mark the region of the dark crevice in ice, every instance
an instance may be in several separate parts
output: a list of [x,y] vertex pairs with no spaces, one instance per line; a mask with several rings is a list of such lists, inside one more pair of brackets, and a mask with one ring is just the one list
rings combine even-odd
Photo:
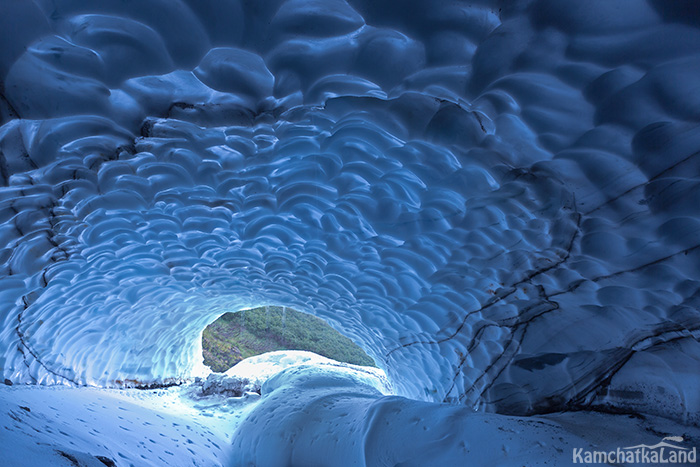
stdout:
[[[604,369],[600,368],[577,379],[571,387],[581,388],[576,395],[566,403],[566,409],[586,409],[592,407],[595,396],[605,392],[614,377],[632,357],[635,353],[647,350],[657,346],[688,338],[698,340],[693,334],[700,331],[700,327],[689,330],[684,327],[680,327],[676,330],[664,330],[644,336],[631,344],[632,349],[628,348],[617,348],[616,353],[612,355]],[[555,407],[534,406],[534,413],[546,413],[558,409]],[[646,346],[635,348],[642,342],[649,339],[656,339],[656,341]],[[685,335],[678,335],[678,333],[685,331]],[[670,338],[664,340],[667,334]]]
[[[623,274],[634,272],[660,263],[682,254],[686,255],[690,252],[700,248],[700,244],[690,248],[631,269],[617,272],[612,274],[579,281],[567,290],[546,294],[542,298],[550,307],[543,310],[523,321],[522,315],[527,312],[542,305],[542,302],[530,306],[522,310],[516,318],[508,318],[498,322],[486,324],[477,330],[471,343],[461,361],[452,383],[446,394],[450,394],[456,384],[457,379],[461,374],[461,369],[471,352],[479,342],[479,336],[488,327],[494,326],[507,327],[511,329],[511,336],[503,351],[491,364],[472,384],[471,388],[459,396],[460,401],[467,397],[469,393],[476,390],[477,384],[491,369],[498,362],[507,359],[500,367],[498,374],[491,378],[489,384],[481,390],[478,396],[482,395],[498,380],[498,375],[515,356],[516,352],[506,351],[521,341],[529,324],[534,320],[548,313],[560,309],[559,304],[551,300],[552,297],[572,292],[585,283],[590,282],[596,282]],[[687,335],[675,337],[667,341],[660,341],[640,349],[635,349],[642,341],[661,337],[667,333],[676,334],[680,332],[685,332],[693,335],[699,328],[690,328],[680,325],[670,330],[665,328],[665,323],[659,326],[660,331],[646,335],[620,349],[625,354],[615,359],[613,365],[608,365],[604,373],[604,380],[609,382],[617,371],[627,362],[636,351],[645,350],[656,345],[678,339],[688,337]],[[581,390],[573,400],[575,405],[580,404],[583,399],[603,384],[599,367],[592,378],[590,373],[582,376],[574,386],[578,387],[584,381],[591,381],[588,387]],[[562,409],[561,407],[548,405],[549,411]],[[512,319],[518,319],[517,323],[511,325],[506,322]],[[525,328],[520,334],[516,333],[523,324]],[[446,396],[444,402],[450,398]],[[539,288],[543,294],[544,289]]]
[[82,464],[80,463],[76,457],[69,453],[67,453],[61,450],[57,450],[56,452],[61,456],[68,460],[71,464],[72,465],[76,467],[81,467]]
[[[22,306],[17,316],[17,324],[15,331],[19,341],[17,349],[21,354],[24,364],[28,369],[30,368],[27,355],[24,350],[29,353],[38,364],[50,373],[62,379],[64,379],[76,385],[81,385],[72,379],[53,370],[40,358],[27,342],[25,338],[25,334],[22,330],[23,318],[24,313],[42,292],[35,290],[22,296]],[[55,240],[57,223],[56,216],[54,210],[57,206],[55,199],[50,207],[43,210],[47,211],[47,219],[50,225],[51,229],[45,229],[46,239],[56,252],[51,254],[50,259],[52,263],[69,260],[71,256],[70,252]],[[41,277],[41,284],[44,289],[49,285],[45,275],[48,268],[44,268]],[[20,234],[20,238],[24,236],[16,222],[15,227]],[[35,383],[37,381],[30,371],[28,374]],[[61,253],[57,257],[56,253]]]
[[582,279],[575,282],[565,290],[548,294],[548,297],[560,296],[574,291],[586,283],[591,282],[595,283],[623,275],[640,271],[644,269],[667,261],[681,255],[686,255],[700,248],[700,244],[699,244],[680,251],[641,265],[636,267],[616,272],[587,279]]
[[2,150],[0,150],[0,180],[3,186],[9,186],[9,181],[10,175],[8,166],[7,161],[4,154]]
[[[66,376],[58,373],[47,366],[38,356],[27,343],[25,339],[25,336],[21,329],[22,323],[22,316],[24,312],[30,305],[27,300],[27,296],[26,295],[22,298],[24,305],[23,307],[17,316],[17,325],[15,329],[15,332],[18,337],[20,345],[17,347],[22,356],[24,364],[29,370],[30,368],[25,349],[40,366],[53,375],[70,382],[77,386],[81,386],[81,384]],[[27,373],[36,384],[38,380],[33,376],[31,370]]]
[[645,187],[650,183],[662,177],[676,168],[684,164],[700,154],[700,151],[697,151],[677,162],[651,177],[645,182],[633,186],[622,193],[606,200],[605,202],[586,212],[585,215],[587,216],[613,203],[639,189]]
[[519,287],[530,282],[536,277],[562,265],[570,258],[572,248],[580,232],[581,215],[577,213],[573,213],[576,220],[576,229],[572,235],[563,255],[559,261],[545,267],[530,272],[522,279],[515,283],[510,285],[504,290],[503,288],[499,289],[489,301],[478,309],[467,313],[460,324],[455,331],[448,336],[437,340],[427,341],[413,341],[392,349],[384,356],[388,358],[393,353],[400,349],[419,344],[439,344],[450,340],[458,336],[466,324],[468,318],[473,315],[484,311],[503,300],[509,297],[517,292]]
[[2,81],[0,81],[0,125],[1,125],[8,121],[21,118],[19,113],[9,100],[6,98],[5,93],[4,86]]

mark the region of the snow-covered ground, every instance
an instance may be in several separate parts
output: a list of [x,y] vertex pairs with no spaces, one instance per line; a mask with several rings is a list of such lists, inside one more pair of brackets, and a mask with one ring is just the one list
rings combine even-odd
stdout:
[[[143,465],[202,466],[229,465],[231,436],[239,419],[249,406],[245,400],[237,404],[198,408],[183,396],[188,387],[151,390],[116,390],[112,389],[27,386],[0,387],[1,426],[0,440],[1,466],[72,466],[77,465],[104,466],[97,456],[112,460],[117,465]],[[77,459],[78,465],[70,458]]]
[[329,368],[340,374],[353,374],[359,384],[367,385],[386,395],[390,391],[386,377],[381,370],[340,363],[310,352],[296,351],[272,352],[244,360],[224,374],[211,373],[207,378],[179,386],[148,390],[119,390],[88,387],[48,386],[0,386],[0,459],[0,465],[17,466],[72,465],[71,456],[83,465],[103,465],[97,456],[111,460],[118,465],[159,465],[188,466],[238,465],[232,459],[232,440],[240,423],[260,401],[260,387],[268,378],[285,369],[300,365]]
[[[323,465],[330,466],[372,465],[381,466],[407,465],[420,466],[473,465],[569,465],[575,449],[611,451],[619,447],[657,443],[665,436],[683,436],[682,448],[699,445],[700,430],[656,417],[583,413],[553,414],[543,417],[515,417],[471,412],[468,408],[423,402],[385,394],[386,378],[377,370],[341,364],[307,352],[277,352],[243,361],[237,374],[211,374],[209,381],[219,381],[204,391],[206,380],[175,387],[151,390],[21,386],[0,386],[0,464],[4,466],[102,466],[106,465],[131,466],[236,466],[251,465],[263,467]],[[243,378],[262,385],[262,397],[251,393],[236,398],[227,392]]]

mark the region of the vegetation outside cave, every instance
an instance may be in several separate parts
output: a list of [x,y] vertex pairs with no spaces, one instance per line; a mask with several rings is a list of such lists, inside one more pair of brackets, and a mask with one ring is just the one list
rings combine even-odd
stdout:
[[226,313],[204,329],[202,337],[204,364],[216,372],[224,372],[245,358],[277,350],[306,350],[338,361],[365,366],[376,366],[372,358],[351,340],[338,332],[320,318],[285,307],[269,306]]

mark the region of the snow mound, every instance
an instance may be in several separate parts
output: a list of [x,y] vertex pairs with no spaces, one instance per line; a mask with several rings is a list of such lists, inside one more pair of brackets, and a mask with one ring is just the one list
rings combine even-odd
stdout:
[[391,385],[385,373],[380,369],[349,364],[336,361],[308,351],[292,351],[291,350],[269,352],[242,360],[224,373],[210,373],[202,383],[201,393],[206,396],[214,394],[220,394],[239,397],[245,395],[251,396],[255,393],[260,394],[267,381],[277,374],[289,368],[299,366],[333,367],[335,371],[353,375],[384,394],[391,394]]

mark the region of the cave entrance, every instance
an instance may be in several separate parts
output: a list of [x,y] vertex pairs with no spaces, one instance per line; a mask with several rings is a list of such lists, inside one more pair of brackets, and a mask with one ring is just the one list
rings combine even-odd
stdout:
[[263,306],[254,308],[225,313],[205,328],[202,334],[202,347],[204,364],[214,372],[223,373],[244,359],[270,352],[284,350],[296,350],[309,351],[337,361],[363,366],[376,367],[375,361],[350,339],[333,328],[321,318],[283,306]]

